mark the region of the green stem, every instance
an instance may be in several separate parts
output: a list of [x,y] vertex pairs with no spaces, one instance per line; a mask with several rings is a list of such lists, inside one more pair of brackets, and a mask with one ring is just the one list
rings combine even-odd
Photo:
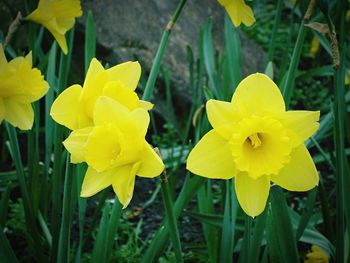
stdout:
[[[345,227],[345,210],[344,179],[346,166],[345,159],[344,131],[346,106],[345,101],[344,82],[345,72],[345,57],[340,55],[340,66],[338,70],[335,70],[334,85],[335,89],[334,93],[334,117],[335,121],[334,124],[335,128],[334,133],[334,139],[336,155],[336,204],[337,202],[336,211],[336,231],[337,235],[336,244],[336,251],[337,253],[336,262],[344,262],[345,245],[344,234],[346,230]],[[345,50],[345,29],[344,31],[345,16],[344,7],[340,12],[341,16],[339,36],[340,36],[339,46],[341,51]]]
[[277,9],[274,24],[273,28],[269,45],[268,54],[268,62],[273,60],[275,48],[276,39],[276,35],[278,26],[280,23],[281,16],[283,4],[284,1],[282,0],[278,0],[277,7]]
[[286,78],[283,85],[282,89],[282,93],[285,100],[286,107],[288,110],[290,102],[293,93],[297,68],[299,63],[302,50],[302,46],[304,41],[305,33],[304,20],[303,20],[300,25],[299,31],[296,42],[293,52],[289,69],[288,69]]
[[65,180],[64,186],[63,203],[62,216],[58,248],[57,262],[63,263],[64,262],[69,262],[69,246],[70,232],[71,210],[72,187],[73,183],[73,166],[69,162],[70,155],[67,155],[66,165]]
[[17,173],[16,173],[22,196],[25,215],[25,221],[27,226],[27,230],[30,236],[33,241],[34,248],[37,248],[35,252],[38,260],[42,260],[43,258],[42,254],[39,248],[42,247],[42,242],[41,237],[38,230],[36,222],[36,216],[34,213],[33,208],[28,191],[28,187],[25,180],[25,175],[18,142],[16,130],[15,128],[6,122],[4,124],[8,133],[10,142],[11,156],[14,162]]
[[159,72],[160,66],[169,38],[171,31],[177,20],[181,12],[183,7],[186,2],[186,0],[181,0],[178,5],[174,14],[171,19],[168,23],[163,33],[156,55],[154,59],[149,77],[147,81],[145,89],[142,98],[144,100],[150,100],[152,97],[153,92],[156,80]]
[[168,179],[166,175],[164,170],[160,177],[161,181],[161,185],[162,193],[165,209],[167,221],[168,221],[170,237],[172,241],[175,252],[175,257],[176,255],[177,262],[183,262],[181,246],[180,238],[177,224],[177,220],[174,213],[174,209],[173,202],[171,198],[171,194],[169,188]]

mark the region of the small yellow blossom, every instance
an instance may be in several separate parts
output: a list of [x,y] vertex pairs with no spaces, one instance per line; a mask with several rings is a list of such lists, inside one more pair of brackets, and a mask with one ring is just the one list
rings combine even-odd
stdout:
[[65,35],[65,33],[73,27],[75,22],[75,18],[80,17],[82,14],[80,0],[40,0],[37,8],[30,14],[25,18],[35,22],[41,24],[49,30],[56,40],[64,53],[67,54],[68,50]]
[[317,37],[313,37],[311,44],[310,53],[313,58],[315,57],[319,49],[320,43],[319,39]]
[[114,99],[131,110],[141,107],[147,109],[152,109],[152,104],[139,99],[135,91],[141,74],[141,68],[138,62],[126,62],[105,70],[98,60],[94,58],[91,62],[87,73],[83,87],[77,84],[73,85],[62,92],[53,103],[50,114],[54,120],[72,130],[93,126],[93,111],[97,98],[103,95]]
[[345,85],[346,85],[350,84],[350,69],[348,69],[345,74],[345,83],[344,81]]
[[32,68],[32,57],[31,52],[25,57],[16,57],[8,63],[2,46],[0,43],[0,123],[5,120],[15,127],[17,127],[22,130],[28,130],[32,128],[34,117],[33,109],[31,103],[38,100],[45,95],[49,87],[41,73],[37,68]]
[[206,105],[208,118],[213,128],[203,137],[190,153],[187,162],[187,169],[195,174],[209,178],[228,179],[235,177],[235,188],[238,200],[245,213],[253,217],[263,212],[269,195],[270,181],[290,191],[308,191],[318,184],[318,174],[312,159],[303,142],[317,131],[319,124],[319,112],[305,111],[286,111],[284,102],[281,92],[274,82],[264,74],[257,73],[249,76],[241,81],[232,97],[231,102],[227,102],[215,100],[209,100]]
[[112,184],[114,191],[125,208],[132,198],[135,180],[136,175],[143,177],[151,178],[159,175],[164,170],[164,165],[162,161],[150,145],[146,142],[145,137],[149,123],[149,116],[148,111],[142,108],[138,108],[131,110],[109,97],[102,96],[97,99],[93,116],[95,126],[74,130],[64,142],[64,145],[70,154],[72,163],[86,162],[89,166],[84,179],[81,192],[81,197],[88,197],[93,195]]
[[311,249],[311,252],[307,253],[306,258],[304,261],[304,263],[329,263],[329,256],[319,247],[315,245],[313,245]]
[[235,27],[238,27],[242,23],[247,26],[250,26],[256,21],[252,10],[249,6],[245,4],[244,0],[218,0],[219,3],[224,7],[230,18]]

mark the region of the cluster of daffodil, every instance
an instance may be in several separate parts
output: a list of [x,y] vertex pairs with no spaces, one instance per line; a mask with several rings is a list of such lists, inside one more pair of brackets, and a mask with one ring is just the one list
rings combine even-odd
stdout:
[[89,197],[111,185],[119,200],[125,208],[129,203],[133,193],[136,175],[149,178],[157,176],[164,170],[164,164],[152,147],[146,142],[145,138],[150,119],[147,110],[152,108],[152,104],[139,99],[135,92],[141,72],[141,68],[138,62],[127,62],[105,70],[97,60],[92,59],[83,87],[79,85],[73,85],[60,94],[54,102],[51,109],[51,115],[54,120],[72,130],[71,135],[62,143],[71,155],[71,163],[86,162],[89,166],[84,179],[81,192],[81,197]]
[[[283,98],[278,87],[266,75],[257,73],[247,77],[238,86],[230,102],[209,100],[206,107],[209,120],[213,128],[200,141],[190,153],[187,162],[187,169],[195,174],[209,178],[224,179],[235,178],[235,187],[239,203],[247,214],[254,217],[258,215],[265,209],[271,182],[291,191],[308,191],[318,184],[318,174],[309,152],[303,144],[318,128],[319,112],[303,111],[286,111]],[[141,74],[141,68],[138,62],[126,62],[105,70],[98,60],[92,59],[83,86],[75,84],[63,91],[54,102],[51,109],[52,119],[73,131],[63,143],[70,155],[72,163],[86,162],[89,166],[83,182],[81,196],[88,197],[111,185],[124,207],[128,205],[132,197],[136,175],[143,177],[156,177],[164,170],[164,163],[145,139],[150,119],[148,111],[154,105],[140,99],[135,91]],[[30,103],[39,99],[47,92],[48,86],[39,70],[32,68],[31,53],[25,57],[17,57],[8,63],[0,45],[0,73],[4,81],[0,84],[0,120],[4,119],[14,126],[23,129],[31,129],[33,122],[33,110]],[[51,32],[64,52],[68,53],[64,34],[74,25],[75,19],[81,15],[80,1],[65,0],[61,1],[49,0],[41,0],[37,9],[26,18],[42,24]],[[255,19],[252,10],[241,0],[230,1],[218,0],[226,10],[235,26],[239,26],[241,22],[248,26],[254,23]]]

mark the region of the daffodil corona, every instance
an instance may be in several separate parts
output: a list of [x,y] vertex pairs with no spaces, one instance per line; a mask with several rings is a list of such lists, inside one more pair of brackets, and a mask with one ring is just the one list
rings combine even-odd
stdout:
[[215,100],[208,100],[206,107],[209,121],[213,128],[199,142],[190,153],[187,162],[187,169],[195,174],[209,178],[226,179],[235,178],[235,187],[238,200],[243,210],[249,215],[253,217],[263,212],[269,195],[270,181],[290,191],[308,191],[318,184],[318,174],[312,159],[303,142],[317,131],[319,124],[319,111],[286,111],[284,101],[279,89],[272,80],[263,74],[257,73],[249,76],[241,81],[232,97],[231,102],[227,102]]
[[133,110],[139,107],[147,109],[151,109],[153,105],[150,103],[139,99],[135,91],[141,74],[141,68],[138,62],[126,62],[115,66],[105,70],[99,61],[94,58],[91,62],[89,67],[83,87],[77,84],[73,85],[62,92],[53,103],[50,114],[54,120],[72,130],[93,126],[93,112],[96,100],[101,96],[107,96],[112,98],[131,110]]
[[80,0],[40,0],[37,8],[30,14],[25,18],[27,19],[43,25],[45,27],[50,31],[58,43],[64,53],[67,54],[68,50],[65,33],[73,27],[75,23],[75,18],[80,17],[82,14]]
[[164,170],[164,165],[162,161],[150,145],[146,142],[145,137],[149,123],[149,114],[144,108],[129,109],[110,97],[101,96],[97,99],[93,115],[93,119],[95,126],[74,130],[64,142],[64,146],[71,153],[71,162],[74,163],[86,162],[89,166],[84,179],[81,192],[81,197],[88,197],[93,195],[112,184],[114,191],[125,208],[132,198],[135,180],[135,175],[151,178],[159,175]]
[[0,43],[0,80],[1,78],[0,87],[0,124],[4,119],[13,126],[23,130],[28,130],[32,128],[34,117],[33,109],[31,103],[36,101],[45,95],[49,87],[41,73],[37,68],[32,68],[32,57],[31,52],[25,57],[16,57],[8,63],[2,46]]
[[242,23],[247,26],[251,26],[255,21],[255,19],[254,14],[252,10],[249,6],[245,4],[244,0],[218,0],[219,3],[224,7],[230,18],[235,27],[238,27]]

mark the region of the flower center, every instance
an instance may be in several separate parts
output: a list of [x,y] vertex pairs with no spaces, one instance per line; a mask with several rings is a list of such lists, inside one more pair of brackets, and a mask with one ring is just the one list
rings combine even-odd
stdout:
[[252,147],[255,149],[261,146],[262,142],[261,144],[261,140],[259,136],[259,133],[255,133],[255,134],[250,135],[247,140],[249,140]]

